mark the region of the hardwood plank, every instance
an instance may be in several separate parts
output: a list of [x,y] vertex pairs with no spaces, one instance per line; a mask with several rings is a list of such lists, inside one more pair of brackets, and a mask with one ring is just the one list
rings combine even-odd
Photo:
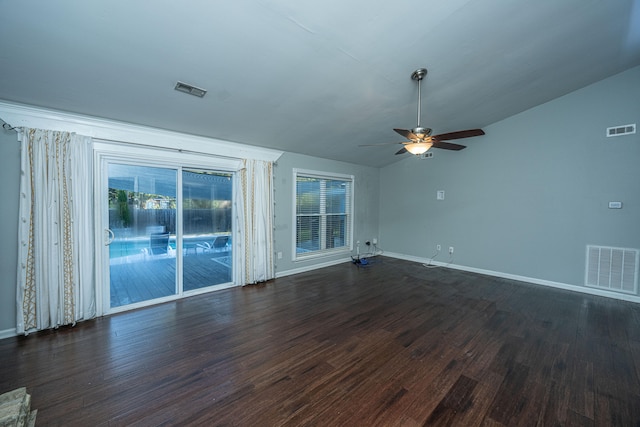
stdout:
[[438,404],[426,421],[426,425],[432,425],[436,426],[441,425],[447,426],[455,423],[458,416],[462,415],[473,406],[471,397],[475,387],[479,382],[463,375],[462,374]]
[[380,426],[454,425],[473,426],[550,425],[638,425],[640,421],[640,305],[441,268],[427,269],[416,263],[383,257],[365,269],[347,263],[279,279],[261,285],[233,288],[88,321],[71,327],[0,340],[0,392],[26,386],[38,415],[38,425],[56,426],[207,425],[274,426],[323,425]]
[[531,389],[527,389],[527,378],[529,374],[529,368],[523,365],[515,363],[505,374],[504,379],[489,409],[488,417],[496,421],[505,425],[513,425],[517,420],[522,418],[526,405],[531,401],[534,395],[530,394]]
[[593,366],[592,362],[579,359],[575,359],[573,364],[572,375],[569,380],[568,389],[571,390],[569,405],[570,410],[583,417],[594,421],[594,403],[595,395]]

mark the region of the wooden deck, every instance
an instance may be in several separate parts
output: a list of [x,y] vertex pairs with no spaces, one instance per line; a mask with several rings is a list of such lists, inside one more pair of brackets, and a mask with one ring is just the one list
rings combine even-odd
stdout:
[[[110,266],[111,284],[111,307],[117,307],[176,294],[176,257],[166,256],[134,257],[131,262],[124,262],[116,264]],[[184,292],[230,282],[232,281],[231,256],[231,251],[212,252],[194,251],[186,254],[183,258],[183,280]]]
[[32,397],[32,409],[38,409],[37,426],[406,426],[639,426],[640,418],[640,305],[444,268],[426,269],[421,264],[382,257],[379,263],[360,268],[348,263],[281,278],[259,286],[236,287],[79,323],[71,327],[0,340],[0,392],[25,386]]

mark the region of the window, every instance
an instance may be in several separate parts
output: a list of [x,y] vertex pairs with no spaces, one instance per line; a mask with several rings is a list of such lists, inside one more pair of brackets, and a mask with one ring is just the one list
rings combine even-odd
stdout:
[[294,170],[295,190],[295,220],[296,226],[294,260],[344,250],[351,250],[352,238],[352,200],[353,176],[329,174],[320,172]]

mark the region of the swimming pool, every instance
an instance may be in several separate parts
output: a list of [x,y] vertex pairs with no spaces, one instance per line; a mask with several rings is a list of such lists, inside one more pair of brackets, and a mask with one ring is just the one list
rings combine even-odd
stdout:
[[[138,236],[136,237],[116,238],[109,246],[110,259],[143,254],[150,246],[150,240],[149,236]],[[183,247],[188,253],[192,248],[194,251],[197,246],[208,247],[214,247],[218,249],[214,244],[222,237],[226,237],[226,250],[231,248],[231,233],[216,233],[214,234],[196,234],[184,235],[183,240]],[[175,235],[170,235],[169,242],[169,249],[175,251],[176,247],[176,239]]]
[[[109,255],[111,259],[121,257],[135,255],[143,253],[145,249],[149,248],[149,238],[132,238],[130,239],[115,239],[109,246]],[[171,238],[169,244],[170,247],[175,250],[175,239]]]

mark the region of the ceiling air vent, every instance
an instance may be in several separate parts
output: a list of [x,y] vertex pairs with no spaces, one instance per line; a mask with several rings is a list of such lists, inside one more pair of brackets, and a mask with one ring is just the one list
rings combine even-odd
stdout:
[[626,125],[611,127],[606,129],[606,136],[609,137],[626,135],[631,134],[636,134],[636,124],[630,124]]
[[182,82],[178,81],[175,86],[175,90],[182,92],[202,98],[207,92],[207,90],[190,85]]

